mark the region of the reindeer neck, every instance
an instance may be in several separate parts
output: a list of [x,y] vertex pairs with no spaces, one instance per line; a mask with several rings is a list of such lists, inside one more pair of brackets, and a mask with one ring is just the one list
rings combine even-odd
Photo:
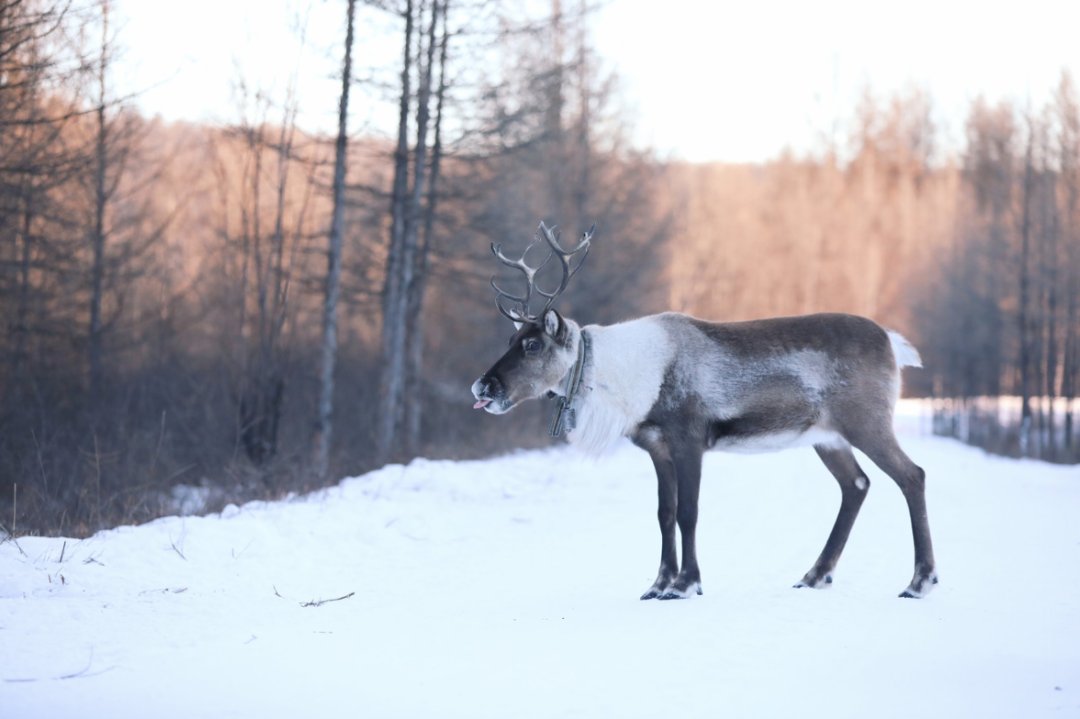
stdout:
[[550,433],[552,437],[558,437],[565,433],[573,431],[576,425],[576,419],[577,409],[575,405],[582,385],[585,368],[591,357],[589,334],[583,329],[571,323],[570,327],[578,330],[572,334],[572,344],[576,344],[576,360],[567,374],[562,386],[563,390],[562,395],[557,398],[558,405],[552,423]]
[[631,432],[645,418],[659,394],[665,372],[673,354],[673,349],[667,333],[656,317],[645,317],[609,326],[590,325],[581,329],[589,338],[590,347],[583,371],[583,377],[576,406],[578,425],[570,437],[572,442],[582,444],[585,449],[599,451]]

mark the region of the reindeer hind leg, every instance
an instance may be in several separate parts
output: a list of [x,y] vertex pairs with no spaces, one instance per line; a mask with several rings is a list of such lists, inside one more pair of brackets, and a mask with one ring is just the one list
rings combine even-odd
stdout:
[[866,428],[851,438],[852,444],[866,454],[878,467],[892,478],[900,488],[907,503],[911,520],[914,548],[914,573],[911,583],[899,596],[907,598],[922,598],[938,583],[928,519],[925,496],[925,471],[913,462],[900,447],[890,424],[875,431]]
[[839,484],[842,496],[840,509],[822,552],[812,567],[795,587],[799,588],[808,587],[819,588],[831,584],[833,580],[832,573],[848,539],[849,535],[869,488],[869,480],[857,462],[850,447],[846,445],[840,448],[832,446],[816,445],[814,449]]

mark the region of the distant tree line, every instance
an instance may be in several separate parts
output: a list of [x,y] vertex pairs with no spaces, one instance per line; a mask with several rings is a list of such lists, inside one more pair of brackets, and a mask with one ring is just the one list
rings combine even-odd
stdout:
[[909,333],[915,329],[914,283],[940,260],[940,251],[950,238],[958,188],[957,172],[941,150],[931,100],[923,91],[911,91],[883,101],[866,92],[843,133],[827,138],[818,150],[799,157],[791,151],[761,165],[673,165],[667,170],[677,190],[678,252],[671,257],[671,304],[676,308],[718,320],[748,319],[770,315],[831,311],[860,313]]
[[[938,404],[936,429],[997,451],[1058,461],[1080,462],[1080,429],[1076,425],[1076,398],[1080,375],[1080,99],[1071,76],[1063,75],[1053,97],[1043,107],[1020,110],[1008,103],[975,102],[968,117],[965,149],[960,166],[961,187],[954,234],[926,288],[922,327],[927,358],[933,368],[934,395],[948,399]],[[1002,395],[1016,396],[1017,401],[999,400]]]
[[[613,320],[656,305],[670,215],[659,199],[663,168],[647,153],[631,150],[606,74],[588,44],[585,2],[529,16],[513,3],[434,0],[342,3],[341,93],[337,136],[314,136],[297,125],[296,78],[279,98],[237,78],[235,120],[224,128],[169,124],[141,117],[113,84],[117,50],[124,44],[107,0],[10,0],[0,3],[0,472],[0,531],[80,534],[189,507],[207,511],[226,502],[310,490],[344,475],[415,456],[472,456],[545,441],[545,407],[533,408],[499,422],[472,410],[468,386],[512,330],[495,310],[488,281],[496,268],[488,244],[525,245],[541,218],[574,235],[596,222],[598,251],[563,307],[589,320]],[[400,121],[392,138],[357,136],[349,131],[349,92],[382,77],[350,30],[375,19],[399,28],[402,53],[389,91]]]
[[882,102],[867,92],[854,114],[845,137],[833,137],[820,151],[801,158],[789,153],[763,165],[670,166],[667,172],[677,191],[675,216],[679,221],[670,267],[671,305],[713,319],[742,319],[775,314],[834,311],[863,313],[906,333],[920,348],[926,370],[905,373],[907,392],[936,399],[936,430],[999,452],[1065,462],[1080,461],[1076,398],[1080,372],[1080,215],[1078,211],[1080,152],[1077,90],[1067,72],[1044,107],[1022,111],[1011,104],[975,100],[968,115],[963,143],[956,156],[944,153],[930,97],[917,89]]

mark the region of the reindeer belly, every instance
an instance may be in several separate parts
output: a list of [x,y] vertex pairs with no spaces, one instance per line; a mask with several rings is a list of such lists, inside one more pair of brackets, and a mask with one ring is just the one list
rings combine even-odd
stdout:
[[738,453],[769,453],[795,447],[820,445],[830,447],[843,446],[847,442],[834,430],[813,426],[805,430],[793,430],[775,431],[744,435],[718,435],[710,438],[709,448]]
[[836,446],[846,444],[845,440],[825,423],[816,412],[794,412],[781,414],[761,412],[714,420],[709,424],[706,442],[707,448],[740,453],[761,453],[778,451],[792,447],[813,445]]
[[784,361],[776,358],[766,358],[748,365],[722,367],[713,390],[701,396],[712,415],[707,425],[706,447],[735,452],[754,453],[777,451],[791,447],[816,445],[837,446],[847,443],[835,430],[830,419],[826,395],[823,391],[825,380],[831,373],[826,358],[815,352],[800,352]]

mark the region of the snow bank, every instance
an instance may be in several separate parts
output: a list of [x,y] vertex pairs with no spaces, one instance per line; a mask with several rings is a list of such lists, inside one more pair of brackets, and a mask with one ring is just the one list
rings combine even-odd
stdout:
[[837,486],[809,449],[757,456],[710,454],[706,458],[698,540],[705,596],[681,602],[639,602],[659,563],[654,477],[647,456],[628,445],[600,461],[583,459],[567,448],[521,453],[483,462],[418,462],[388,467],[293,502],[228,507],[220,516],[173,518],[101,533],[86,540],[27,538],[0,544],[0,717],[252,717],[316,716],[411,717],[776,717],[1060,717],[1080,714],[1080,469],[991,457],[952,441],[926,436],[927,419],[907,403],[898,420],[909,454],[928,471],[928,499],[942,584],[924,601],[897,599],[911,575],[911,536],[902,496],[891,482],[862,458],[873,485],[830,589],[791,589],[820,551],[839,505]]

